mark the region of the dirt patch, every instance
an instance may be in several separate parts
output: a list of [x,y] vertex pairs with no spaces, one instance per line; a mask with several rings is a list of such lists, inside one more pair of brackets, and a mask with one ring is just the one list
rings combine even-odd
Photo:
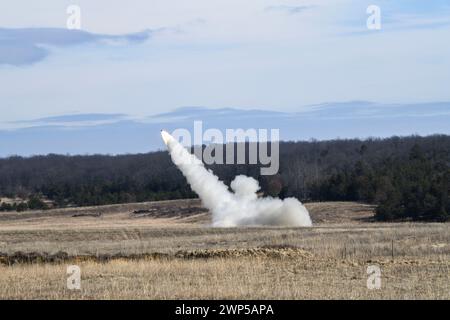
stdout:
[[97,217],[102,217],[102,213],[98,212],[99,213],[81,213],[73,214],[72,217],[95,217],[99,218]]
[[174,218],[172,217],[181,218],[190,217],[196,215],[209,212],[206,208],[202,207],[200,201],[191,200],[193,201],[188,201],[180,202],[176,205],[165,203],[158,204],[154,203],[146,209],[141,209],[135,210],[129,215],[133,218],[141,218],[145,217],[156,218]]
[[250,248],[248,249],[223,249],[207,250],[185,251],[181,251],[176,254],[176,257],[192,259],[201,258],[236,258],[249,257],[272,258],[278,259],[287,258],[299,258],[310,259],[314,256],[310,252],[297,248]]
[[332,224],[341,223],[354,223],[369,222],[373,221],[375,210],[375,206],[361,203],[351,202],[317,202],[315,203],[306,203],[305,205],[310,214],[313,224],[320,223]]
[[6,265],[44,263],[54,263],[77,262],[87,261],[104,262],[108,262],[114,260],[143,260],[166,259],[199,259],[222,258],[232,258],[253,257],[281,259],[286,258],[298,258],[309,259],[314,256],[309,252],[299,248],[251,248],[247,249],[218,249],[210,250],[178,251],[174,254],[162,253],[158,252],[139,254],[112,254],[90,255],[70,255],[65,252],[58,252],[54,254],[31,252],[17,252],[10,254],[0,253],[0,264]]
[[54,254],[41,253],[35,252],[28,252],[26,253],[20,251],[10,254],[0,253],[0,264],[9,265],[25,263],[25,264],[34,263],[60,263],[65,261],[69,259],[68,253],[64,252],[58,252]]
[[87,261],[104,262],[121,259],[130,260],[155,259],[170,258],[169,254],[162,253],[130,254],[112,254],[90,255],[70,255],[65,252],[58,252],[54,254],[31,252],[16,252],[12,254],[8,254],[0,253],[0,264],[7,265],[22,264],[45,263],[54,263],[77,262]]
[[[52,220],[56,218],[87,217],[100,217],[108,219],[121,214],[121,219],[132,221],[138,219],[160,219],[171,218],[173,223],[190,221],[195,224],[203,224],[211,221],[211,215],[207,209],[203,207],[199,199],[181,199],[179,200],[157,201],[151,202],[135,203],[75,208],[55,209],[40,211],[33,211],[0,213],[0,221],[5,222],[15,222],[23,220],[47,219]],[[369,222],[373,220],[374,212],[374,206],[353,202],[317,202],[315,203],[306,203],[305,205],[309,212],[314,224],[359,223]]]

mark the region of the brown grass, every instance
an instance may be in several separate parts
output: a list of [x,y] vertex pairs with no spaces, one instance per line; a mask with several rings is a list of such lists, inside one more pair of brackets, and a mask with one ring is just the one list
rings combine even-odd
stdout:
[[[25,299],[31,298],[124,299],[208,298],[253,299],[350,298],[450,299],[450,225],[434,223],[371,223],[372,207],[353,203],[332,203],[308,204],[315,226],[311,228],[212,228],[208,226],[209,215],[195,208],[201,208],[197,201],[188,201],[139,204],[77,209],[55,210],[22,214],[0,214],[0,281],[0,298]],[[72,292],[66,288],[66,266],[75,263],[82,269],[82,290]],[[366,268],[373,264],[380,265],[382,272],[382,289],[368,291]],[[143,217],[137,217],[131,211],[152,209],[157,205],[159,210],[151,210]],[[176,214],[177,206],[189,214],[181,216]],[[10,257],[26,257],[14,263]],[[84,215],[96,212],[102,213],[98,216]]]
[[255,299],[364,299],[369,298],[394,299],[449,299],[449,262],[422,263],[417,261],[402,260],[397,262],[378,261],[382,271],[382,288],[378,290],[369,290],[366,286],[366,263],[335,260],[295,259],[281,259],[250,257],[237,258],[196,259],[190,260],[115,260],[104,264],[95,262],[81,262],[82,277],[81,290],[70,291],[66,287],[66,265],[60,264],[53,265],[48,264],[17,265],[10,267],[0,267],[1,298],[20,299],[154,299]]

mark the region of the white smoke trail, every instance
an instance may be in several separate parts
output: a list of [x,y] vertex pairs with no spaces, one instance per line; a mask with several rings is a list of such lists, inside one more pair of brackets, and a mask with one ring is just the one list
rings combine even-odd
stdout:
[[205,168],[202,162],[188,151],[166,131],[162,131],[161,134],[173,161],[185,176],[193,191],[198,194],[204,206],[210,210],[212,214],[213,226],[220,227],[228,227],[250,225],[295,226],[311,226],[312,224],[308,211],[296,198],[288,198],[283,200],[269,197],[265,198],[258,198],[256,193],[260,188],[257,180],[243,175],[238,176],[231,182],[231,187],[234,192],[230,192],[225,184],[209,170]]

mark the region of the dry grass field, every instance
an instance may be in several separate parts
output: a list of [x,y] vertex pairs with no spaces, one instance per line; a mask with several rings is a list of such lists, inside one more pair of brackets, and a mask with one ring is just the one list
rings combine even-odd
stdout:
[[[313,228],[277,228],[273,227],[237,228],[213,228],[209,226],[210,217],[197,200],[180,200],[159,202],[19,213],[0,213],[0,299],[170,299],[342,299],[450,299],[450,225],[437,223],[377,223],[372,221],[373,210],[371,206],[354,203],[316,203],[306,204],[314,222]],[[68,290],[66,267],[76,263],[81,269],[81,290]],[[381,288],[373,291],[367,288],[367,268],[370,264],[381,267]]]

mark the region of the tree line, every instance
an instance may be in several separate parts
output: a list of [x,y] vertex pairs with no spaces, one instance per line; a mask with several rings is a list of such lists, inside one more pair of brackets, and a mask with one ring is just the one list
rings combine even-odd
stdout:
[[28,210],[45,210],[49,208],[47,204],[41,199],[35,195],[34,195],[27,201],[22,201],[4,202],[0,201],[0,212],[2,212],[15,211],[20,212]]
[[[445,221],[450,219],[450,137],[442,134],[425,137],[416,136],[366,139],[342,139],[322,141],[280,142],[280,169],[278,174],[273,176],[260,176],[260,165],[213,165],[207,166],[228,185],[237,174],[244,174],[259,180],[263,193],[283,198],[293,196],[303,201],[358,201],[377,204],[376,218],[380,220],[412,220]],[[196,197],[179,170],[173,165],[167,152],[161,151],[144,154],[110,156],[106,155],[68,156],[51,154],[46,156],[22,157],[17,156],[0,159],[0,195],[4,197],[28,199],[27,209],[39,207],[38,199],[46,206],[42,199],[51,200],[56,207],[98,205],[118,203],[152,201]],[[8,210],[1,204],[0,209]]]

